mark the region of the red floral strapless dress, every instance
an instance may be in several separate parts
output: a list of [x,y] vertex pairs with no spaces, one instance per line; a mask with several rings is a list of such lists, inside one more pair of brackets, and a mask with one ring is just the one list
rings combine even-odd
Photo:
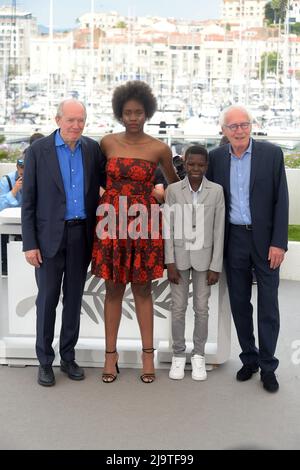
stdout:
[[161,216],[156,199],[151,195],[153,188],[154,173],[156,168],[156,163],[135,158],[120,158],[116,157],[108,160],[106,169],[107,173],[107,185],[106,190],[100,200],[97,212],[97,223],[92,256],[92,274],[107,280],[112,280],[116,283],[143,283],[163,276],[164,267]]

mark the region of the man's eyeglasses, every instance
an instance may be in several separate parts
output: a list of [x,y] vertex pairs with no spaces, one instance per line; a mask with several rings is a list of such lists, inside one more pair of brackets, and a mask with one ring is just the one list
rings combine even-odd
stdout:
[[17,166],[21,167],[22,169],[24,166],[24,160],[22,159],[18,159],[17,162]]
[[231,131],[236,131],[239,127],[243,130],[247,130],[250,127],[251,123],[249,122],[243,122],[239,124],[224,125],[224,127],[229,129]]

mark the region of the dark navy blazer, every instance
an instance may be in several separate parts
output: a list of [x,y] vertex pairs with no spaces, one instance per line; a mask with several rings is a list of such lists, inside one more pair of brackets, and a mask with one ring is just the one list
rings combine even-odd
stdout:
[[[66,206],[66,197],[54,140],[55,132],[49,136],[38,140],[29,147],[26,154],[23,182],[22,225],[23,251],[40,248],[42,256],[51,258],[56,254],[61,244],[64,231]],[[102,153],[97,142],[87,137],[81,136],[82,148],[84,179],[84,197],[87,220],[86,224],[88,248],[91,252],[96,220],[96,212],[99,199],[99,186],[105,187],[105,170],[106,158]]]
[[[257,251],[262,258],[267,259],[270,246],[276,246],[287,250],[288,236],[288,191],[282,150],[277,146],[268,142],[262,142],[253,140],[251,163],[250,186],[250,207],[252,226],[253,240]],[[211,151],[209,155],[209,165],[206,177],[210,180],[223,186],[225,199],[226,213],[225,240],[225,257],[228,238],[229,222],[230,194],[230,160],[229,145],[224,145]]]

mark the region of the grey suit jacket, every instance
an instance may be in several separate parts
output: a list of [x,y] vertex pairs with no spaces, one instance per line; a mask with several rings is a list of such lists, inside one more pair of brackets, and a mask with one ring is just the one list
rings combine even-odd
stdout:
[[197,206],[193,206],[192,195],[189,186],[188,177],[183,180],[169,185],[166,191],[166,201],[164,207],[165,264],[175,263],[178,270],[185,270],[191,267],[198,271],[202,271],[211,270],[217,272],[222,272],[224,236],[225,210],[223,190],[220,185],[209,181],[204,177],[201,190],[198,201]]

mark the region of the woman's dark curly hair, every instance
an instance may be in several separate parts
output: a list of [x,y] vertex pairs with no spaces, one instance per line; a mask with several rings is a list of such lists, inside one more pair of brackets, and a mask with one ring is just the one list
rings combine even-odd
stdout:
[[130,100],[135,100],[142,104],[144,108],[145,114],[147,119],[150,119],[154,114],[157,108],[157,101],[149,85],[142,81],[129,81],[123,85],[118,86],[114,91],[112,99],[112,105],[114,116],[120,123],[122,119],[123,109],[126,102]]

